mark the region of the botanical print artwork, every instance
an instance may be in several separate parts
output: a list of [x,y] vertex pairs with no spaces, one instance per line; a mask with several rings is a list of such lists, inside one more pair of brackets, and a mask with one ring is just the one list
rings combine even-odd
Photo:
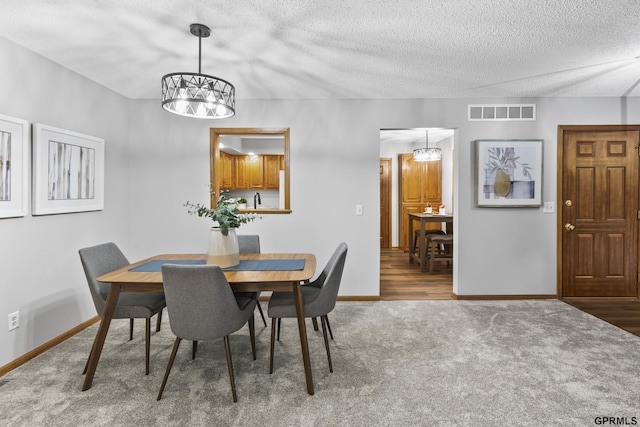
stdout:
[[542,205],[543,153],[543,140],[475,140],[475,147],[476,160],[475,165],[475,207],[536,207]]
[[0,201],[11,201],[11,133],[0,131]]
[[63,143],[50,140],[48,154],[48,200],[66,200],[93,199],[95,196],[95,150],[91,148],[87,147]]
[[535,176],[536,152],[534,147],[508,147],[486,147],[484,154],[485,161],[484,168],[484,179],[483,192],[485,200],[500,199],[535,199],[536,182],[532,176]]

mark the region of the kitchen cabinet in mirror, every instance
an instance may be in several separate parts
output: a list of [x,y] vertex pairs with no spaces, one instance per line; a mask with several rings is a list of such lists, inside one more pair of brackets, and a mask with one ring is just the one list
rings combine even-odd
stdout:
[[[289,185],[290,175],[289,128],[210,128],[210,161],[211,189],[214,194],[224,193],[227,197],[247,199],[247,208],[240,211],[251,212],[282,214],[291,212]],[[212,196],[211,205],[215,205],[216,199]]]

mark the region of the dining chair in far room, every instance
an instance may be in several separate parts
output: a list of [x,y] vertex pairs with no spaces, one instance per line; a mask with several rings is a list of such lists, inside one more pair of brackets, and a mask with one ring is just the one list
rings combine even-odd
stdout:
[[197,341],[223,338],[232,393],[233,401],[237,403],[237,398],[229,338],[230,334],[239,330],[248,322],[253,359],[256,359],[255,343],[254,312],[257,299],[248,297],[235,295],[221,268],[215,265],[176,265],[166,264],[162,266],[163,283],[171,329],[176,338],[157,399],[161,399],[165,387],[180,344],[182,339]]
[[[239,253],[260,253],[260,242],[259,235],[237,235],[239,248]],[[256,307],[258,308],[261,317],[263,321],[264,326],[267,326],[266,320],[259,300],[260,292],[256,292],[256,297],[258,300]],[[254,294],[252,293],[237,293],[237,295],[250,296],[246,294]]]
[[433,274],[434,262],[437,260],[446,260],[448,265],[450,260],[453,260],[453,234],[431,234],[426,236],[430,244],[430,274]]
[[[338,246],[320,275],[309,284],[301,286],[304,316],[308,318],[320,317],[330,372],[333,372],[332,364],[327,333],[327,316],[335,307],[345,263],[348,247],[343,241]],[[270,362],[269,373],[273,372],[274,353],[276,329],[276,320],[278,325],[278,338],[281,318],[297,318],[294,296],[292,292],[274,292],[270,299],[268,307],[268,315],[272,320],[270,352]]]
[[435,234],[442,235],[446,234],[444,230],[438,229],[429,229],[425,230],[424,235],[420,229],[414,231],[414,241],[413,245],[415,254],[419,254],[421,246],[425,246],[425,257],[430,253],[430,248],[428,239],[427,239],[430,234]]
[[[79,250],[80,259],[86,276],[92,298],[98,315],[102,315],[111,284],[97,281],[100,276],[130,264],[130,263],[115,243],[110,242]],[[130,319],[130,340],[133,340],[133,326],[134,318],[145,318],[145,348],[146,352],[145,367],[145,374],[149,375],[150,339],[150,318],[157,314],[156,332],[160,330],[162,311],[166,305],[164,294],[160,292],[122,292],[119,296],[113,316],[114,319]],[[83,373],[86,373],[87,367],[86,363]]]

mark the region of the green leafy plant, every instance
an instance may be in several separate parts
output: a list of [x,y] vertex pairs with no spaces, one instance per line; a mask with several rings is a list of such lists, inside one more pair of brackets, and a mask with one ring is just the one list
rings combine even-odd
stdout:
[[501,147],[493,147],[488,149],[488,154],[489,160],[485,163],[491,173],[501,169],[508,174],[519,166],[522,168],[522,175],[532,180],[531,170],[531,166],[530,164],[519,161],[520,156],[516,156],[514,147],[499,148]]
[[237,203],[240,204],[245,204],[247,203],[247,199],[243,198],[239,198],[238,200],[237,198]]
[[233,199],[228,198],[221,194],[217,200],[215,207],[211,208],[202,204],[194,204],[188,201],[183,205],[188,208],[188,213],[202,217],[208,218],[217,223],[223,235],[228,235],[229,228],[238,228],[240,225],[254,221],[261,217],[255,214],[243,214],[238,211],[238,203]]

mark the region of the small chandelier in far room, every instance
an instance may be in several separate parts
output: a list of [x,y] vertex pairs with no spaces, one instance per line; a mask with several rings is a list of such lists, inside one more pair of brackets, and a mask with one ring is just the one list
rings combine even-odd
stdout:
[[201,73],[201,47],[202,39],[210,36],[211,31],[207,26],[200,24],[190,24],[190,33],[199,38],[199,50],[198,73],[171,73],[162,77],[162,106],[166,111],[183,116],[208,119],[219,119],[232,117],[235,113],[235,89],[232,84],[222,79]]
[[413,161],[434,161],[441,160],[442,156],[442,152],[440,148],[429,148],[428,137],[428,129],[426,132],[426,147],[424,148],[415,149],[413,152]]

